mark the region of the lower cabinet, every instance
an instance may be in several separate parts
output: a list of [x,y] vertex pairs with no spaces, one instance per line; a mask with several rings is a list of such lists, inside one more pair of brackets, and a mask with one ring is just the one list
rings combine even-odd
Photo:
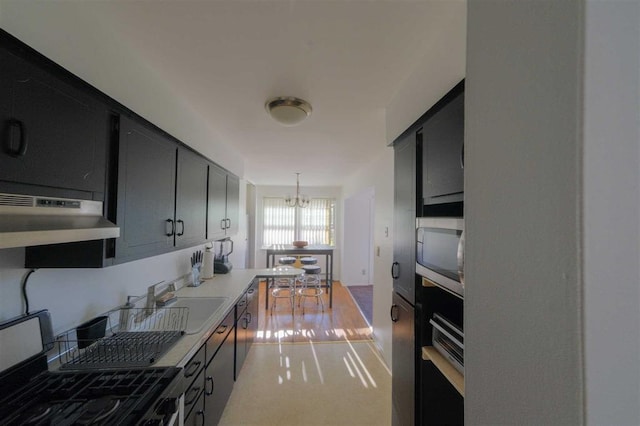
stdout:
[[[236,321],[236,351],[235,374],[235,380],[237,380],[241,369],[251,346],[256,336],[258,324],[258,280],[254,280],[252,284],[248,289],[238,305],[238,313]],[[240,307],[242,302],[243,306],[242,313]]]
[[257,332],[258,290],[259,282],[256,278],[247,289],[238,302],[225,316],[223,320],[211,334],[207,341],[186,365],[183,371],[185,383],[189,383],[184,393],[184,425],[217,425],[223,413],[245,358]]
[[205,364],[206,360],[205,353],[205,346],[202,346],[190,361],[188,362],[183,371],[185,383],[189,383],[185,391],[184,398],[184,409],[185,425],[202,425],[204,418],[204,402]]
[[227,335],[215,354],[205,369],[205,390],[204,395],[205,425],[217,425],[221,417],[234,385],[234,364],[235,342],[235,333],[233,328]]
[[[188,407],[191,409],[184,419],[184,426],[201,426],[205,424],[205,416],[204,403],[205,395],[201,391],[195,398],[196,400]],[[185,412],[187,411],[186,402],[185,404]]]
[[423,415],[421,421],[421,426],[436,425],[464,425],[464,398],[445,377],[441,371],[430,361],[422,361],[421,366],[421,398]]
[[393,292],[393,304],[391,309],[392,333],[392,426],[413,426],[415,422],[416,377],[415,372],[416,355],[415,334],[415,322],[414,307],[395,292]]

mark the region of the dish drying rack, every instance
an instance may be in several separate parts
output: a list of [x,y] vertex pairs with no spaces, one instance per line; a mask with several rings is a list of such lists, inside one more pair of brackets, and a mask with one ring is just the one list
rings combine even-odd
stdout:
[[104,368],[124,368],[147,367],[153,364],[165,353],[184,335],[188,319],[188,307],[164,307],[160,309],[134,308],[126,306],[113,310],[57,337],[57,343],[59,354],[60,369],[69,370]]

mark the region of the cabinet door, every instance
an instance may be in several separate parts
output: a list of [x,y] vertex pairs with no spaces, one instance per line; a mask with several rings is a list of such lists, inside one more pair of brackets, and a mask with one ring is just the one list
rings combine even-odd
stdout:
[[415,132],[394,144],[394,233],[392,274],[394,290],[411,303],[415,300],[414,280],[415,270],[415,250],[416,230],[415,226],[416,208],[416,145]]
[[414,426],[415,412],[415,397],[416,381],[415,370],[416,358],[414,308],[394,291],[393,296],[393,304],[391,309],[392,325],[392,420],[393,426]]
[[238,379],[242,367],[246,358],[246,352],[249,324],[249,313],[244,309],[239,315],[236,326],[236,340],[235,359],[234,380]]
[[208,198],[207,227],[207,239],[216,239],[225,237],[226,223],[226,178],[227,174],[223,169],[213,164],[209,164],[209,189]]
[[454,98],[450,100],[437,112],[424,123],[422,131],[423,137],[423,196],[425,205],[463,201],[464,184],[463,171],[464,116],[464,93],[460,93]]
[[248,324],[247,343],[246,348],[247,354],[256,337],[258,328],[258,291],[259,281],[258,279],[254,279],[253,283],[247,291],[247,304]]
[[226,196],[226,215],[227,223],[226,236],[232,236],[238,233],[239,227],[239,178],[233,175],[229,174],[227,175]]
[[453,386],[433,364],[431,361],[421,361],[421,381],[422,385],[421,400],[421,419],[420,424],[424,426],[435,425],[464,425],[464,399]]
[[205,375],[205,424],[210,425],[217,425],[233,388],[234,380],[234,368],[235,332],[232,330],[208,366]]
[[42,70],[4,48],[0,48],[0,148],[0,181],[4,181],[32,185],[69,189],[88,192],[84,197],[93,199],[92,193],[99,193],[97,197],[102,199],[105,187],[106,158],[110,133],[110,116],[106,107],[76,87]]
[[176,145],[161,134],[156,133],[122,115],[120,125],[117,208],[117,223],[120,227],[121,235],[116,240],[116,262],[120,263],[173,250],[174,241],[173,230],[174,229]]
[[176,174],[177,178],[176,193],[176,232],[175,245],[179,248],[191,246],[206,242],[207,211],[207,162],[201,157],[186,148],[179,148]]

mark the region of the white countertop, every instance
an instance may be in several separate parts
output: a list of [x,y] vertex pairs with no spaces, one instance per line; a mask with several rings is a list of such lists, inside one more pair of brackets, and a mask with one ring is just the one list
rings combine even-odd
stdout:
[[206,341],[218,325],[222,322],[226,315],[234,306],[255,278],[264,278],[301,275],[304,271],[300,269],[277,267],[265,269],[241,269],[233,270],[226,274],[215,275],[212,279],[205,280],[199,287],[182,287],[175,294],[179,297],[224,297],[228,299],[223,304],[202,328],[200,332],[184,336],[164,355],[152,366],[173,366],[184,367]]

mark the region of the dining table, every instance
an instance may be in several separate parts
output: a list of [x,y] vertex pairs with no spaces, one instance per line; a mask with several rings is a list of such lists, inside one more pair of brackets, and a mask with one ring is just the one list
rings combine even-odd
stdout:
[[[266,248],[266,264],[267,268],[275,266],[277,262],[275,257],[286,256],[298,256],[303,257],[324,256],[325,260],[325,265],[323,273],[325,283],[322,287],[326,288],[329,296],[329,307],[332,308],[333,288],[333,261],[334,247],[329,245],[309,245],[302,247],[298,247],[287,244],[274,244]],[[267,290],[266,295],[265,306],[268,310],[269,302],[269,293]],[[268,288],[269,283],[266,284]]]

